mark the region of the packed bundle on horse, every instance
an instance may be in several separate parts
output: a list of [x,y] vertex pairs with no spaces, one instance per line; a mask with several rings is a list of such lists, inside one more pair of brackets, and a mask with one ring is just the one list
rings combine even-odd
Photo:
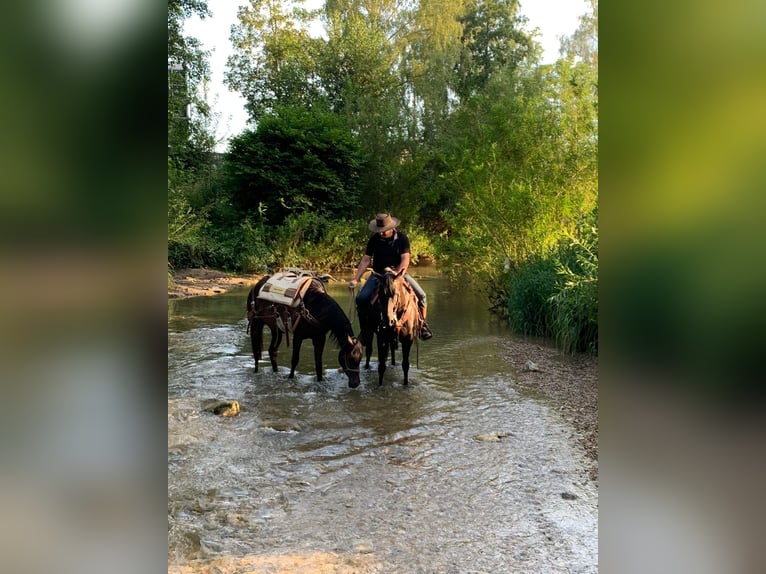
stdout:
[[323,381],[322,357],[327,333],[331,333],[340,346],[338,361],[349,380],[349,386],[353,388],[359,386],[359,367],[362,351],[361,345],[355,337],[350,321],[337,302],[328,295],[323,284],[314,272],[292,269],[261,279],[249,292],[247,301],[248,331],[250,332],[256,372],[262,351],[263,326],[268,327],[271,333],[271,342],[268,348],[268,354],[274,372],[277,372],[277,353],[284,334],[289,347],[289,335],[294,336],[290,378],[294,378],[296,368],[299,361],[300,348],[304,339],[309,338],[313,343],[317,381]]
[[257,296],[258,298],[288,306],[289,307],[298,307],[302,300],[303,296],[312,284],[318,288],[324,290],[324,286],[314,272],[295,268],[291,268],[284,271],[276,273],[270,276],[262,287]]

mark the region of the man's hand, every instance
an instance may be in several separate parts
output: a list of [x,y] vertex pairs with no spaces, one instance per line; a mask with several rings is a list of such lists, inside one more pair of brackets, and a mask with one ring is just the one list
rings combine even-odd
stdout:
[[353,289],[358,283],[359,282],[355,279],[353,279],[349,281],[348,285],[349,289]]

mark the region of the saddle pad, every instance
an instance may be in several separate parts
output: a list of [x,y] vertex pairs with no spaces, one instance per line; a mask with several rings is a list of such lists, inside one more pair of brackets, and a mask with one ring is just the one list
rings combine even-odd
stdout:
[[302,297],[308,289],[315,278],[315,273],[307,271],[293,271],[289,271],[276,273],[270,277],[262,287],[256,298],[292,307],[297,307]]

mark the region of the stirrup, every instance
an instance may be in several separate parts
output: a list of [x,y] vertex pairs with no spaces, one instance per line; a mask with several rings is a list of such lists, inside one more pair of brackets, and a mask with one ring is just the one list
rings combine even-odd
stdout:
[[420,333],[420,339],[423,340],[427,340],[433,337],[433,334],[427,324],[424,322],[421,328]]

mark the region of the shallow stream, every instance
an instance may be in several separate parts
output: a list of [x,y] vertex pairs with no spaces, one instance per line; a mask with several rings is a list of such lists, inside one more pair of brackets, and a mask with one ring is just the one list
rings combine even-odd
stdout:
[[[514,372],[500,356],[500,343],[511,334],[491,317],[483,295],[453,286],[444,277],[416,275],[429,296],[429,321],[435,337],[413,349],[409,387],[402,387],[400,366],[388,368],[382,387],[378,387],[375,355],[371,371],[363,371],[360,388],[348,389],[346,377],[337,371],[335,344],[329,340],[324,356],[325,382],[314,381],[311,341],[305,341],[296,379],[288,380],[290,349],[281,347],[279,372],[273,374],[265,361],[255,375],[244,313],[247,290],[169,302],[168,397],[168,528],[169,566],[232,556],[328,553],[341,556],[370,555],[383,573],[597,573],[597,488],[586,476],[583,454],[571,436],[571,429],[547,403],[514,390]],[[201,404],[208,399],[238,400],[242,412],[236,417],[221,417],[202,411]],[[343,281],[327,286],[331,295],[349,312],[349,293]]]

